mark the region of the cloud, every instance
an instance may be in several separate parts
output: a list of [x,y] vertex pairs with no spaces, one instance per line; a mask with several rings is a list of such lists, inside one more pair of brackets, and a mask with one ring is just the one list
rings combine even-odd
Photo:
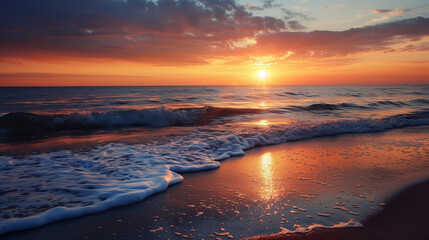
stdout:
[[306,28],[302,25],[301,24],[300,22],[294,20],[292,21],[288,21],[287,24],[288,27],[293,30],[302,30]]
[[326,8],[331,9],[339,7],[344,7],[345,6],[344,3],[330,3],[332,4],[328,4],[326,7]]
[[274,3],[274,0],[263,0],[263,8],[266,9],[273,8],[277,8],[282,6],[282,4],[280,4]]
[[0,62],[1,62],[14,65],[19,66],[24,66],[24,65],[21,61],[17,61],[8,59],[4,59],[0,58]]
[[377,14],[381,17],[379,17],[372,19],[364,25],[370,24],[374,24],[379,22],[383,22],[387,20],[391,19],[396,16],[404,13],[410,11],[410,9],[406,9],[402,10],[398,9],[393,10],[389,9],[373,9],[372,12],[373,13]]
[[0,49],[3,55],[35,56],[40,55],[56,55],[89,58],[116,58],[134,61],[145,61],[160,62],[200,64],[206,63],[203,59],[206,55],[211,55],[218,49],[227,49],[232,42],[241,39],[263,33],[279,32],[288,28],[283,20],[268,16],[264,17],[254,15],[244,6],[239,4],[234,0],[160,0],[156,1],[144,0],[130,0],[126,1],[118,0],[43,0],[39,1],[27,0],[8,0],[0,2]]
[[1,20],[0,27],[3,31],[22,32],[33,32],[40,35],[59,36],[105,36],[118,35],[122,36],[152,32],[167,34],[179,34],[190,31],[194,32],[207,33],[230,31],[277,31],[283,28],[283,24],[280,20],[276,21],[272,18],[254,16],[246,11],[245,7],[238,4],[233,0],[198,0],[194,1],[186,0],[159,0],[155,2],[148,0],[131,0],[127,1],[111,0],[76,0],[72,1],[62,0],[44,0],[40,1],[22,0],[8,0],[1,3]]
[[417,17],[393,22],[358,28],[354,28],[343,31],[323,31],[301,32],[285,32],[262,35],[256,39],[257,44],[252,47],[254,51],[266,54],[281,54],[289,52],[293,52],[292,58],[321,58],[337,56],[345,56],[351,54],[374,51],[395,51],[392,47],[395,44],[420,40],[425,37],[429,37],[429,18]]
[[409,9],[400,10],[398,9],[393,10],[391,9],[372,9],[373,14],[374,13],[381,14],[401,14],[409,11]]
[[[403,51],[412,52],[416,52],[429,51],[429,42],[423,42],[425,43],[411,44],[406,46],[401,49]],[[428,62],[426,61],[425,61],[426,63]]]
[[252,4],[248,4],[247,6],[246,4],[246,9],[254,11],[263,11],[264,9],[264,8],[256,6],[257,5]]
[[247,9],[255,11],[262,11],[266,9],[274,8],[278,8],[282,6],[282,4],[274,3],[274,0],[264,0],[262,1],[262,5],[263,6],[259,7],[253,4],[250,4],[246,5],[246,9]]
[[282,13],[283,11],[284,19],[289,20],[294,18],[297,19],[310,20],[314,20],[314,18],[310,17],[309,16],[309,15],[299,12],[296,12],[289,9],[283,8],[281,8]]
[[[341,56],[362,52],[391,49],[391,45],[399,41],[415,41],[428,35],[429,18],[421,17],[341,31],[290,32],[286,30],[298,31],[305,28],[300,21],[313,19],[305,14],[282,8],[284,19],[266,16],[256,16],[249,10],[249,6],[241,5],[234,0],[160,0],[156,1],[144,0],[70,0],[6,0],[0,2],[0,51],[3,59],[55,59],[59,58],[77,60],[86,59],[90,60],[99,59],[105,60],[116,59],[160,65],[193,65],[210,64],[213,59],[244,58],[251,56],[262,56],[279,55],[293,58]],[[267,6],[274,5],[273,1],[266,1]]]

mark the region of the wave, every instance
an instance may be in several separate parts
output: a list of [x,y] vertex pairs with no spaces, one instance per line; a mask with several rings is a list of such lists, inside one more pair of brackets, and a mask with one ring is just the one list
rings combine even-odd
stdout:
[[171,126],[202,125],[210,123],[214,118],[224,116],[229,116],[247,114],[255,114],[267,112],[269,110],[257,109],[245,109],[223,108],[212,107],[171,109],[166,107],[159,107],[150,109],[136,110],[115,111],[107,112],[84,112],[65,114],[36,114],[25,112],[13,112],[0,117],[0,128],[5,129],[52,129],[59,130],[82,129],[100,128],[126,126],[138,126],[161,127]]
[[[87,111],[65,114],[36,114],[28,112],[15,112],[9,113],[0,117],[0,129],[18,129],[57,130],[92,129],[103,128],[137,126],[157,127],[178,126],[195,126],[206,125],[212,123],[214,119],[218,119],[224,117],[237,116],[249,114],[280,113],[287,111],[294,112],[314,112],[312,113],[347,110],[349,111],[364,110],[372,110],[393,107],[416,106],[422,106],[429,105],[429,100],[421,98],[404,102],[398,101],[378,101],[370,103],[366,105],[359,105],[352,103],[318,103],[300,106],[292,106],[278,107],[279,111],[274,109],[234,108],[214,107],[210,106],[195,108],[187,108],[171,109],[167,107],[161,107],[138,110],[134,109],[130,110],[99,112],[91,112]],[[115,102],[118,104],[126,105],[126,102]],[[291,94],[287,92],[284,94]]]
[[110,103],[112,105],[126,105],[130,103],[126,101],[115,101]]
[[[339,134],[379,132],[408,126],[429,125],[429,110],[379,119],[344,120],[286,125],[273,125],[266,128],[254,128],[249,132],[247,128],[226,128],[214,131],[208,127],[198,127],[190,131],[185,135],[166,143],[125,144],[121,143],[111,143],[103,146],[99,146],[88,152],[63,151],[33,155],[20,159],[9,157],[0,157],[0,209],[4,209],[0,218],[0,234],[39,226],[59,220],[102,211],[114,207],[135,203],[156,193],[166,190],[169,185],[180,183],[184,179],[179,173],[205,170],[219,167],[219,161],[234,156],[244,155],[244,151],[259,146],[269,145]],[[235,114],[235,110],[222,110],[220,114]]]
[[340,103],[336,104],[326,103],[319,103],[302,106],[298,106],[284,107],[283,109],[294,111],[333,111],[347,109],[367,109],[385,107],[393,106],[398,107],[414,105],[429,105],[429,100],[425,99],[414,99],[406,102],[396,101],[397,102],[391,101],[378,101],[367,104],[367,106],[358,105],[353,103]]
[[327,111],[338,110],[346,108],[350,108],[361,109],[367,108],[369,107],[361,106],[351,103],[329,104],[325,103],[324,103],[320,103],[316,104],[313,104],[305,106],[296,106],[284,108],[286,109],[294,111]]
[[393,102],[395,101],[379,101],[371,103],[368,104],[368,106],[376,107],[383,106],[400,106],[419,105],[427,105],[429,104],[429,100],[428,99],[424,99],[420,98],[422,99],[415,99],[405,102],[399,101]]
[[395,102],[389,101],[378,101],[373,103],[367,104],[370,106],[384,106],[388,105],[393,106],[404,106],[409,104],[399,101]]
[[420,104],[427,105],[429,104],[429,100],[427,99],[415,99],[408,102],[415,104]]

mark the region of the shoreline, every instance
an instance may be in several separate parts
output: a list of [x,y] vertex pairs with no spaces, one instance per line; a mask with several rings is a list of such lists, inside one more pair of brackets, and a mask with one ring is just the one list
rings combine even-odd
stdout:
[[265,236],[258,236],[247,238],[245,240],[293,240],[297,239],[302,240],[342,239],[357,240],[366,239],[381,240],[383,239],[396,240],[423,240],[429,238],[429,230],[427,227],[429,224],[429,194],[429,177],[423,181],[403,187],[395,196],[387,201],[383,210],[370,216],[362,222],[363,227],[356,227],[316,229],[306,233],[277,234]]
[[[413,182],[397,176],[395,181],[391,181],[398,169],[394,168],[386,171],[376,166],[387,162],[376,159],[389,151],[389,144],[384,144],[387,139],[397,139],[399,144],[408,139],[403,134],[408,134],[411,145],[418,132],[422,137],[422,129],[428,131],[428,126],[403,129],[398,129],[386,132],[332,136],[252,149],[246,152],[246,156],[229,159],[222,162],[221,168],[207,172],[185,173],[185,180],[181,184],[172,186],[165,192],[155,195],[136,204],[117,208],[104,212],[54,223],[38,228],[4,235],[4,239],[79,239],[83,238],[98,239],[136,238],[143,237],[162,238],[169,236],[174,240],[178,233],[189,236],[194,233],[207,236],[212,235],[222,227],[234,234],[235,238],[278,232],[283,218],[276,213],[284,210],[284,218],[291,222],[282,224],[290,230],[295,220],[305,224],[309,218],[324,221],[324,225],[333,225],[334,219],[355,218],[355,215],[332,208],[338,196],[358,204],[361,216],[374,212],[383,195],[398,190],[375,186],[365,186],[378,180],[382,181],[381,185],[389,183],[398,187]],[[419,156],[411,154],[406,165],[398,161],[399,167],[415,164],[412,159]],[[315,213],[327,209],[331,212],[329,217],[318,217]],[[363,149],[369,140],[374,141],[373,151]],[[359,172],[352,175],[354,166],[351,160],[358,161]],[[72,236],[62,236],[62,232],[69,232],[76,228],[83,232],[73,232]],[[361,173],[372,175],[371,182],[359,177]],[[195,226],[186,232],[181,230],[190,222]],[[367,153],[375,155],[373,162],[365,160]],[[330,191],[330,197],[326,199],[322,190]],[[407,151],[408,147],[417,148],[420,146],[409,145],[400,151]],[[352,195],[359,190],[364,198]],[[341,151],[335,151],[334,144],[341,146]],[[339,174],[325,177],[332,171]],[[317,160],[321,155],[326,161]],[[325,201],[321,207],[317,206],[321,201]],[[348,210],[357,211],[349,205]],[[366,199],[376,199],[372,203]],[[331,151],[320,152],[327,148]],[[404,157],[410,154],[403,152]],[[208,223],[208,227],[200,226]],[[164,229],[156,231],[160,226]],[[234,221],[242,222],[235,225]],[[346,179],[352,178],[355,182]],[[340,171],[331,168],[338,168]]]

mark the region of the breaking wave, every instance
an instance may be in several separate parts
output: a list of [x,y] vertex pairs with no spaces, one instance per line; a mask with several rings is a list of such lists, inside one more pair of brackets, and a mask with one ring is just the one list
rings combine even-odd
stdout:
[[98,128],[128,126],[140,126],[157,127],[195,125],[202,125],[210,123],[214,118],[224,116],[229,116],[247,114],[255,114],[267,112],[269,110],[255,109],[242,109],[226,108],[208,107],[200,108],[172,109],[165,107],[160,107],[151,109],[135,110],[131,110],[104,112],[84,112],[65,114],[36,114],[25,112],[20,112],[8,113],[0,118],[0,128],[7,129],[53,129],[58,130]]
[[[408,101],[378,101],[369,103],[366,105],[360,105],[353,103],[316,103],[307,105],[295,106],[287,106],[268,109],[248,108],[236,108],[214,107],[210,106],[195,108],[186,108],[172,109],[164,106],[139,110],[130,110],[99,112],[93,112],[87,111],[65,114],[36,114],[28,112],[15,112],[9,113],[0,117],[0,129],[33,129],[60,130],[85,129],[136,126],[158,127],[177,126],[196,126],[205,125],[215,122],[212,120],[233,116],[239,116],[251,114],[277,113],[292,112],[312,112],[310,113],[342,111],[355,112],[366,110],[381,110],[395,107],[420,106],[418,107],[429,105],[429,100],[425,99],[416,99]],[[287,92],[284,94],[292,94]]]
[[306,106],[297,106],[285,108],[286,109],[294,111],[303,111],[301,110],[308,111],[328,111],[344,109],[349,108],[362,109],[367,108],[369,107],[361,106],[351,103],[331,104],[323,103],[319,103],[321,104],[313,104]]

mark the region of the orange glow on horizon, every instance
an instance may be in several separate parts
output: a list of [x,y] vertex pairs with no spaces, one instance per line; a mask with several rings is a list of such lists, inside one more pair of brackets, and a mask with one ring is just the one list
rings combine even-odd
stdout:
[[334,57],[319,59],[315,58],[299,59],[274,63],[270,65],[269,73],[266,69],[255,70],[255,64],[238,59],[233,63],[214,63],[190,66],[180,66],[158,65],[121,60],[105,59],[92,60],[62,57],[52,57],[44,59],[15,58],[10,61],[0,61],[0,86],[124,86],[165,85],[338,85],[393,84],[427,84],[429,64],[426,51],[417,52],[377,52],[357,54],[344,57]]
[[[237,0],[213,4],[209,1],[174,1],[166,5],[161,1],[151,1],[151,9],[126,1],[114,1],[106,5],[102,1],[87,5],[82,1],[72,5],[59,3],[55,5],[42,1],[28,5],[31,1],[17,4],[13,1],[6,1],[0,9],[8,20],[2,25],[2,43],[0,47],[0,86],[112,86],[195,85],[306,85],[427,84],[429,77],[429,40],[427,8],[410,7],[402,9],[392,8],[397,3],[391,3],[392,9],[384,8],[380,10],[378,4],[373,3],[373,11],[363,16],[361,10],[348,5],[348,13],[334,14],[334,9],[320,7],[319,3],[305,3],[306,7],[295,7],[301,9],[311,9],[324,14],[311,16],[313,11],[294,13],[285,18],[283,13],[273,7],[260,7],[258,11]],[[56,26],[45,19],[57,19]],[[309,22],[314,17],[319,20]],[[30,7],[33,11],[25,12]]]

